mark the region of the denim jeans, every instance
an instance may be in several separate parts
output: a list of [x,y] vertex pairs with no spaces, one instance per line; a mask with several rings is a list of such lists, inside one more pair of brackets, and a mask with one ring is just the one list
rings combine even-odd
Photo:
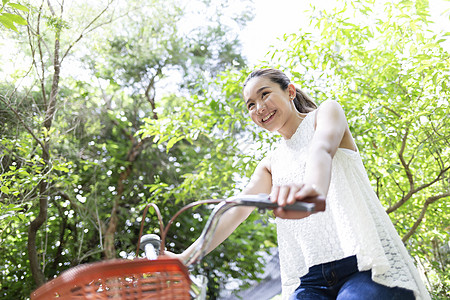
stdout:
[[398,287],[388,287],[374,282],[371,278],[371,271],[358,272],[356,256],[351,256],[343,259],[323,264],[313,266],[305,276],[301,277],[301,283],[294,293],[290,296],[289,300],[302,299],[320,300],[324,299],[351,300],[411,300],[415,299],[413,291]]

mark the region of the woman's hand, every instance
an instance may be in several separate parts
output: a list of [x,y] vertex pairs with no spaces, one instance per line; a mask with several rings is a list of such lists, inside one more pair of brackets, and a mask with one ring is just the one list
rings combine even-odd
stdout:
[[299,219],[307,217],[312,214],[311,212],[295,211],[288,211],[283,209],[284,206],[293,204],[297,201],[301,201],[307,198],[311,197],[322,196],[315,186],[310,184],[290,184],[292,185],[277,186],[273,186],[271,191],[270,198],[273,203],[277,203],[280,207],[273,210],[275,216],[285,219]]

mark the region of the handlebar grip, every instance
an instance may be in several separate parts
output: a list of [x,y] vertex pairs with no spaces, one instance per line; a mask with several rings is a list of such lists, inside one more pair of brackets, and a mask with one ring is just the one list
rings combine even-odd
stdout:
[[[288,210],[303,211],[310,212],[314,212],[325,211],[326,204],[325,197],[321,196],[315,196],[306,198],[291,205],[287,205],[282,208]],[[250,206],[254,206],[261,210],[270,209],[274,209],[279,207],[277,203],[271,202],[269,195],[265,194],[260,194],[258,195],[246,195],[238,196],[237,198],[241,205]]]
[[313,197],[309,197],[297,202],[294,204],[292,205],[297,205],[295,204],[305,202],[308,203],[313,203],[314,205],[314,212],[325,211],[326,205],[326,200],[324,196],[317,196]]
[[[325,197],[321,196],[316,196],[312,197],[308,197],[296,202],[293,204],[284,206],[283,208],[284,210],[293,211],[301,211],[316,212],[325,211],[326,204]],[[274,204],[275,208],[280,207],[276,204]]]

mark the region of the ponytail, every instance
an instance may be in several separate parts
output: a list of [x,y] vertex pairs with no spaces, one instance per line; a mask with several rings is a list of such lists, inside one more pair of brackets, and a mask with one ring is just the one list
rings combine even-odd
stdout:
[[298,112],[303,113],[308,113],[316,109],[317,109],[317,105],[315,103],[305,92],[300,89],[296,87],[296,95],[293,101],[294,101],[295,108],[296,108]]

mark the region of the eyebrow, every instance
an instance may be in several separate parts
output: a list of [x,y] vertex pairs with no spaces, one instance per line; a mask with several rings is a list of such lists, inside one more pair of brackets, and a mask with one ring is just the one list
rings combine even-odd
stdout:
[[[256,94],[260,94],[264,89],[269,88],[271,87],[268,86],[264,86],[260,88],[256,91]],[[249,101],[253,101],[252,100],[250,97],[246,102],[247,105]]]

